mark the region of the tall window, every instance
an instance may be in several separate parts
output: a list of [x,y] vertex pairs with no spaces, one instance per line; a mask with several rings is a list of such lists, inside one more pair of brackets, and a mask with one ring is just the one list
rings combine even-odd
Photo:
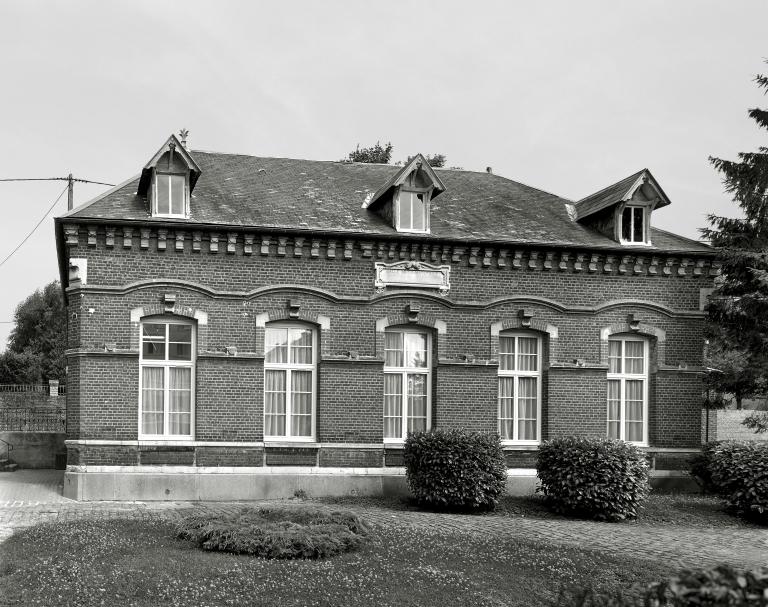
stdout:
[[623,241],[630,243],[646,243],[648,239],[646,232],[646,210],[644,207],[632,206],[628,206],[623,209],[621,223],[621,237]]
[[541,341],[538,337],[521,334],[502,334],[499,339],[499,430],[503,441],[527,443],[537,443],[540,439],[541,400]]
[[397,224],[397,229],[401,231],[424,232],[428,230],[427,219],[427,205],[428,191],[408,191],[401,189],[399,194]]
[[186,176],[177,174],[156,173],[153,193],[154,197],[154,214],[166,216],[185,216],[186,202]]
[[609,365],[607,387],[608,408],[607,423],[607,433],[609,437],[636,443],[647,444],[648,388],[647,372],[648,368],[648,341],[635,337],[617,337],[609,340]]
[[266,439],[273,438],[288,440],[311,440],[315,435],[314,421],[316,373],[316,332],[311,328],[286,324],[278,324],[267,327],[265,336],[264,433]]
[[192,323],[173,319],[144,320],[141,325],[140,380],[140,436],[147,438],[192,438],[194,425],[194,380],[195,362],[194,332]]
[[384,441],[396,442],[404,440],[408,432],[428,429],[431,421],[430,408],[431,381],[430,344],[429,334],[416,330],[404,329],[385,332],[384,392]]

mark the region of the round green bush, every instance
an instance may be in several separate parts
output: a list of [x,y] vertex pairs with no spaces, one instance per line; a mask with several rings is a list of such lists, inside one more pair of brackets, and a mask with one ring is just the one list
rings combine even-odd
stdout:
[[191,540],[206,550],[248,554],[269,559],[298,559],[323,558],[358,548],[366,541],[369,531],[368,526],[353,513],[345,510],[329,510],[308,506],[278,506],[274,507],[244,507],[233,513],[201,513],[188,516],[180,520],[177,525],[177,536],[182,539]]
[[541,483],[538,490],[544,494],[549,505],[558,513],[600,520],[617,521],[636,517],[638,509],[649,493],[648,467],[644,454],[635,446],[620,440],[587,438],[571,436],[543,442],[539,449],[537,461],[537,472]]
[[768,523],[768,443],[752,441],[741,442],[735,441],[723,441],[705,449],[707,466],[706,471],[710,479],[710,484],[725,500],[728,507],[736,513],[756,520],[763,523]]
[[409,433],[404,448],[404,461],[408,486],[419,504],[433,509],[465,511],[494,509],[506,487],[507,471],[499,435],[459,430],[433,430],[426,432]]

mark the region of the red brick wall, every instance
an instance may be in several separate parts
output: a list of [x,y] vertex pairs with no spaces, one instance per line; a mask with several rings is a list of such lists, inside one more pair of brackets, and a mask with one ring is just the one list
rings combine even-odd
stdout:
[[[437,259],[408,243],[403,256],[451,266],[451,291],[445,298],[428,291],[374,293],[374,261],[397,261],[401,254],[378,256],[376,242],[368,255],[357,241],[348,260],[341,240],[334,259],[328,259],[325,243],[312,258],[308,238],[299,258],[290,241],[282,254],[273,243],[265,256],[256,237],[252,255],[244,255],[242,237],[231,255],[223,238],[215,255],[204,236],[200,252],[193,252],[189,230],[182,251],[177,251],[171,229],[165,251],[158,251],[156,234],[143,251],[136,231],[131,249],[124,249],[119,228],[112,247],[106,247],[101,227],[94,247],[82,236],[69,255],[88,258],[88,286],[69,292],[68,439],[137,439],[138,387],[137,327],[129,318],[134,308],[161,305],[166,294],[175,294],[177,307],[207,313],[207,325],[199,326],[196,377],[196,440],[201,441],[251,442],[263,440],[263,347],[256,318],[277,310],[285,315],[289,298],[299,305],[301,318],[327,317],[331,327],[318,331],[322,346],[317,389],[317,441],[321,443],[382,444],[382,351],[377,351],[376,323],[380,318],[402,316],[408,304],[417,304],[434,337],[433,426],[497,431],[497,367],[490,328],[493,323],[515,319],[522,308],[541,326],[556,326],[558,339],[543,338],[546,345],[542,423],[543,439],[575,433],[604,437],[606,429],[606,368],[601,356],[600,329],[625,322],[631,313],[644,324],[666,334],[662,361],[652,354],[649,433],[653,447],[691,447],[699,445],[700,378],[697,374],[673,370],[679,365],[695,370],[701,363],[703,319],[698,312],[700,289],[711,286],[711,276],[693,274],[693,258],[664,273],[665,256],[649,271],[650,254],[644,255],[636,275],[616,261],[610,271],[575,268],[573,253],[564,270],[543,268],[544,252],[537,257],[526,250],[517,269],[509,256],[502,267],[495,256],[487,266],[481,256],[439,254]],[[293,465],[380,465],[382,452],[368,449],[326,450],[286,448],[264,450],[197,447],[195,465]],[[118,463],[130,458],[131,450],[103,450],[99,456],[90,448],[77,454],[80,463]],[[532,452],[508,453],[509,465],[531,465]],[[386,465],[398,465],[399,452],[387,450]]]

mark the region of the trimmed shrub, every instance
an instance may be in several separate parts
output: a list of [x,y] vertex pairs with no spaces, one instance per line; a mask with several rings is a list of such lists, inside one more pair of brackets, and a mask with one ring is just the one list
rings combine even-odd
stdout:
[[507,471],[499,435],[459,430],[433,430],[426,432],[409,433],[404,448],[404,461],[408,486],[419,504],[435,509],[464,511],[493,509],[506,488]]
[[644,589],[635,588],[626,592],[619,591],[608,594],[598,593],[589,588],[568,592],[561,592],[554,606],[567,607],[684,607],[704,605],[712,607],[764,607],[768,602],[768,571],[766,567],[749,571],[743,571],[725,565],[706,570],[684,571],[679,575],[662,582],[653,584]]
[[768,522],[768,443],[725,441],[716,445],[710,452],[708,469],[712,484],[720,495],[725,499],[727,506],[738,514],[754,518],[764,523]]
[[195,514],[184,518],[177,523],[177,536],[196,543],[205,550],[247,554],[270,559],[297,559],[322,558],[358,548],[366,541],[369,530],[366,524],[353,513],[343,510],[330,511],[308,506],[245,508],[233,513],[226,514],[214,513]]
[[619,440],[607,439],[598,439],[570,436],[543,442],[539,449],[537,463],[537,471],[541,484],[538,490],[544,494],[550,507],[559,513],[601,520],[616,521],[636,517],[638,509],[649,493],[648,467],[644,454],[635,446]]
[[721,444],[721,441],[713,441],[702,446],[702,452],[691,459],[689,468],[691,476],[695,479],[704,493],[718,493],[718,488],[713,481],[711,471],[713,455],[717,446]]

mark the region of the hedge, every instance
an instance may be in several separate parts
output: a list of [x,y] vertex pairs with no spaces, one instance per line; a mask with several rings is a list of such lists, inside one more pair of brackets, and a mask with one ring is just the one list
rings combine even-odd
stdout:
[[507,472],[499,435],[459,430],[433,430],[431,431],[410,433],[405,441],[404,458],[408,486],[419,504],[436,509],[457,510],[486,510],[495,508],[499,498],[505,492]]
[[636,517],[639,508],[649,492],[648,467],[645,456],[639,448],[623,441],[604,438],[589,438],[570,436],[547,441],[540,446],[537,461],[537,471],[541,484],[538,490],[543,493],[550,506],[558,513],[602,520],[615,521]]

